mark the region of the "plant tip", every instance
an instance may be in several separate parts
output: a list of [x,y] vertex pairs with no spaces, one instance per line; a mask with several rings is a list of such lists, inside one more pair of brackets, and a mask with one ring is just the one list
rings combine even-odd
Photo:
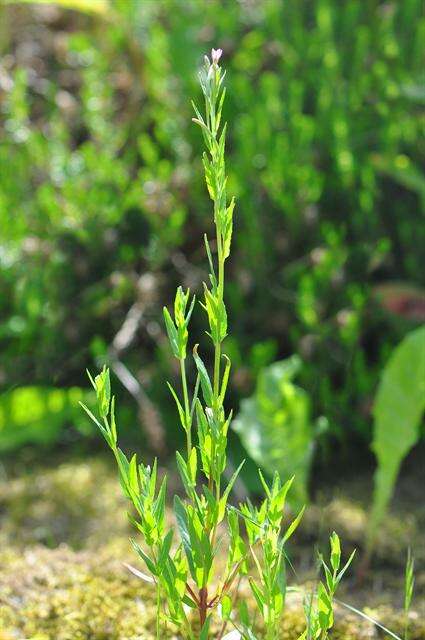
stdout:
[[216,49],[212,48],[211,53],[211,54],[212,63],[217,65],[222,55],[222,49]]

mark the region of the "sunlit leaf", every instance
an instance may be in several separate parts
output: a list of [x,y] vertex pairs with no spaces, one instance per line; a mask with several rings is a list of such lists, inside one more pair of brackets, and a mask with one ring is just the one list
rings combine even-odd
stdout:
[[408,334],[393,352],[387,365],[384,370],[377,393],[373,411],[374,417],[374,431],[372,447],[377,459],[378,466],[375,476],[375,482],[373,506],[369,527],[369,545],[372,545],[376,529],[384,514],[391,498],[401,463],[420,436],[420,425],[425,407],[425,325]]
[[252,397],[241,402],[241,410],[232,424],[233,428],[238,434],[247,452],[262,469],[271,475],[276,469],[283,479],[296,475],[290,497],[294,504],[302,505],[307,499],[307,485],[313,448],[313,429],[310,417],[310,401],[305,391],[291,381],[302,364],[296,355],[287,360],[277,362],[262,370],[259,376],[256,391]]

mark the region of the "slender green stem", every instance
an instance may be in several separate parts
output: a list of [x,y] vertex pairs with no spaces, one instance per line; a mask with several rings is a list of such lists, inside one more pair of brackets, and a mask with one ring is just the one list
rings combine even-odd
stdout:
[[184,612],[184,618],[186,627],[187,639],[190,640],[195,640],[195,637],[192,628],[192,626],[187,618],[186,614]]
[[160,609],[161,605],[160,590],[160,585],[158,581],[157,584],[157,594],[156,615],[156,636],[157,640],[160,640]]
[[187,385],[185,362],[184,358],[180,358],[180,364],[181,376],[183,391],[184,402],[184,406],[186,421],[186,428],[187,450],[187,455],[189,460],[192,448],[191,435],[191,415]]
[[[219,262],[218,284],[218,288],[221,299],[223,299],[224,293],[224,260],[223,260],[220,255]],[[221,242],[219,245],[219,256],[221,253]]]
[[[223,300],[224,290],[224,261],[222,255],[222,247],[219,229],[216,222],[217,251],[218,253],[218,293],[221,300]],[[220,368],[221,346],[221,342],[215,344],[214,373],[214,399],[216,403],[216,412],[218,409],[219,388],[220,376]]]
[[[234,609],[236,604],[242,579],[242,574],[240,574],[237,581],[236,587],[233,594],[232,601],[232,609]],[[223,623],[219,633],[218,640],[222,640],[223,637],[225,632],[228,625],[229,620],[225,619]]]
[[267,631],[266,640],[275,640],[276,637],[274,629],[272,627],[270,622],[267,622]]
[[221,344],[217,343],[215,346],[214,365],[214,397],[215,407],[214,407],[216,414],[218,410],[219,395],[220,373]]

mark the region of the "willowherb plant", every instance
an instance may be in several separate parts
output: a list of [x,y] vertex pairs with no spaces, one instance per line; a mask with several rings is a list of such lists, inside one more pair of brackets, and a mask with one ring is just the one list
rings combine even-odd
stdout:
[[298,640],[327,640],[329,636],[330,631],[334,625],[334,600],[337,589],[345,573],[349,567],[355,555],[355,550],[351,555],[343,567],[341,569],[341,546],[339,537],[334,531],[330,537],[330,567],[325,561],[322,555],[319,555],[320,563],[324,571],[325,577],[325,582],[320,581],[318,585],[316,594],[306,599],[305,605],[306,623],[307,621],[306,629]]
[[413,595],[415,581],[414,568],[414,558],[409,547],[407,558],[405,570],[404,597],[404,613],[405,621],[404,636],[404,640],[408,640],[409,636],[409,614],[411,606]]
[[[247,579],[259,612],[266,640],[277,640],[284,610],[286,590],[285,544],[299,524],[303,509],[282,533],[285,503],[293,478],[283,484],[277,472],[269,486],[260,472],[265,497],[258,507],[248,502],[236,508],[227,503],[240,468],[224,483],[223,478],[227,464],[227,436],[232,414],[226,412],[224,405],[231,364],[229,358],[221,352],[228,331],[225,301],[225,264],[230,254],[235,199],[228,200],[226,190],[225,150],[226,126],[222,124],[222,110],[225,96],[224,73],[220,65],[221,50],[212,49],[211,60],[205,56],[200,82],[205,101],[204,114],[194,105],[196,117],[192,119],[201,129],[206,149],[203,159],[207,188],[212,201],[216,236],[216,263],[206,236],[205,243],[210,272],[201,304],[207,317],[214,356],[211,376],[195,344],[193,350],[196,378],[191,392],[186,371],[190,322],[196,299],[179,287],[175,296],[173,314],[164,307],[164,318],[173,356],[180,362],[181,392],[168,385],[176,404],[180,422],[186,436],[186,452],[176,454],[178,467],[186,495],[185,499],[174,496],[174,510],[179,538],[174,540],[174,528],[166,526],[166,477],[158,484],[156,459],[151,467],[138,462],[135,454],[129,459],[118,446],[114,398],[111,394],[109,371],[105,366],[95,378],[89,376],[97,395],[98,416],[93,415],[87,407],[82,406],[98,427],[115,457],[123,491],[133,506],[135,514],[129,516],[135,528],[142,535],[143,546],[133,541],[134,548],[146,567],[149,574],[130,568],[136,575],[156,587],[156,638],[160,637],[161,629],[171,624],[188,640],[208,640],[213,616],[220,615],[218,638],[223,638],[230,623],[235,629],[225,637],[255,639],[251,614],[244,600],[237,605],[238,590],[242,579]],[[332,600],[337,586],[352,558],[340,572],[339,538],[334,533],[331,539],[331,569],[323,562],[327,584],[319,584],[317,612],[313,607],[304,638],[325,638],[333,623]],[[227,555],[224,565],[221,559],[225,548]],[[197,445],[191,442],[196,431]],[[242,537],[241,523],[247,535]]]

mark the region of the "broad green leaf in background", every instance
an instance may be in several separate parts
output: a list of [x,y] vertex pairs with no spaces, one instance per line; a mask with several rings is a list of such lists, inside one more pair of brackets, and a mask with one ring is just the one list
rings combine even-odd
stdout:
[[47,444],[53,443],[58,437],[63,426],[68,423],[87,431],[86,421],[81,419],[81,412],[78,404],[80,400],[92,406],[94,402],[94,394],[77,387],[66,389],[60,389],[32,386],[15,389],[0,395],[0,452],[9,451],[28,443]]
[[311,420],[310,399],[305,391],[294,384],[292,380],[301,367],[301,359],[295,355],[288,359],[277,362],[265,368],[260,372],[254,396],[242,401],[240,411],[232,425],[234,430],[238,433],[244,447],[253,460],[266,472],[270,474],[277,470],[284,481],[295,474],[292,495],[292,499],[296,506],[307,502],[307,487],[313,448],[313,438],[314,432]]
[[372,447],[377,459],[378,466],[376,471],[372,512],[369,525],[368,538],[369,550],[373,545],[376,529],[384,515],[391,498],[401,463],[407,454],[419,439],[421,419],[425,408],[425,324],[419,328],[409,333],[393,352],[383,372],[376,396],[373,412],[374,418],[374,433]]

